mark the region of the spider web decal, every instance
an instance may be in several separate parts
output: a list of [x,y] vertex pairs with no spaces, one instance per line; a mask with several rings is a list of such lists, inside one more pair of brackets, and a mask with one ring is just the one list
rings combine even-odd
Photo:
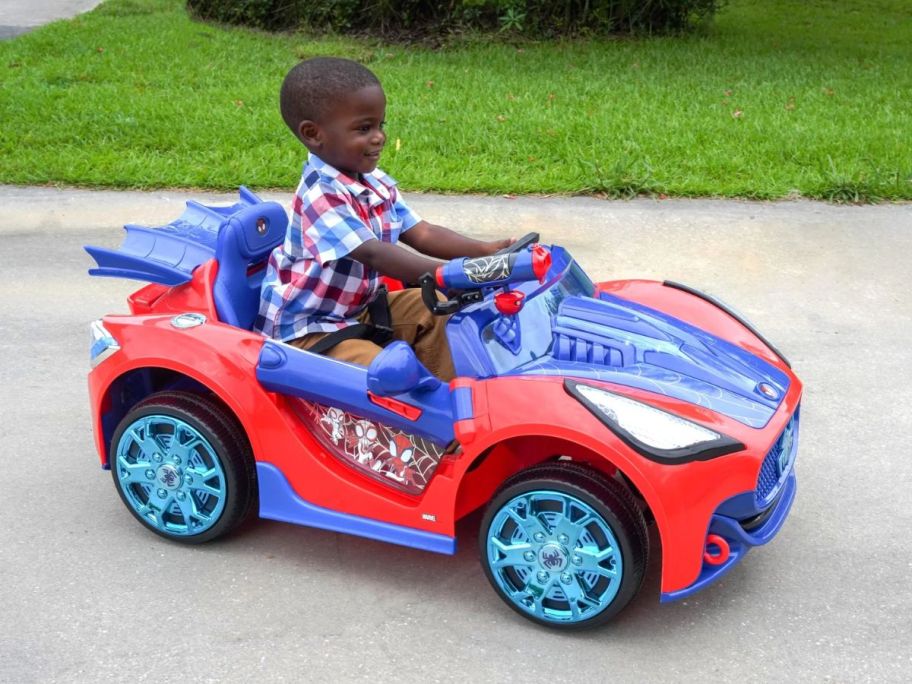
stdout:
[[295,405],[298,415],[329,452],[347,464],[379,481],[412,494],[421,494],[436,470],[445,448],[424,438],[337,408],[297,399]]
[[482,283],[505,279],[509,276],[511,270],[510,255],[494,255],[486,257],[479,257],[465,260],[463,264],[463,269],[464,273],[469,280],[474,283]]

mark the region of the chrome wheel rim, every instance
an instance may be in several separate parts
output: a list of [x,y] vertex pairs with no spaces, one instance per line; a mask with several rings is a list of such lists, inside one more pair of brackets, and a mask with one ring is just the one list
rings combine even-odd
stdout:
[[227,484],[222,464],[210,442],[195,428],[182,420],[166,415],[155,414],[135,420],[124,431],[116,447],[114,466],[117,470],[117,482],[128,504],[140,518],[159,531],[174,536],[191,536],[205,532],[216,523],[223,512],[227,495]]
[[591,619],[605,610],[616,597],[623,577],[623,562],[618,541],[610,525],[593,507],[574,496],[560,492],[538,490],[516,496],[499,509],[488,528],[486,560],[492,576],[504,596],[521,611],[548,622],[573,623]]

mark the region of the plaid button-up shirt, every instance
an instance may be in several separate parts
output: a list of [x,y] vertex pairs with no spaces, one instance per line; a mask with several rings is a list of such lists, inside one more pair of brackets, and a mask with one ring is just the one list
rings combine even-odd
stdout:
[[254,328],[272,338],[287,341],[315,332],[331,332],[356,323],[379,286],[379,274],[347,255],[366,241],[376,239],[395,244],[401,234],[419,222],[420,218],[401,199],[393,179],[378,169],[357,179],[343,173],[310,153],[292,204],[292,216],[283,244],[275,248],[270,257],[262,285],[260,306]]

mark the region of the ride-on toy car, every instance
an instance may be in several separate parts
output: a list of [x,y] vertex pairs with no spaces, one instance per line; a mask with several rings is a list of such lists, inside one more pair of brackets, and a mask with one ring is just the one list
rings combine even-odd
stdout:
[[685,598],[713,581],[778,532],[795,498],[795,472],[801,385],[784,358],[745,321],[710,297],[676,283],[632,280],[592,283],[564,248],[539,246],[533,234],[493,257],[454,260],[421,280],[425,302],[437,313],[452,314],[447,330],[458,378],[446,385],[428,372],[405,342],[392,342],[367,369],[302,350],[252,332],[264,262],[284,236],[288,219],[282,207],[242,188],[239,203],[215,208],[189,201],[183,216],[162,228],[130,227],[120,249],[86,248],[98,262],[91,274],[135,278],[150,282],[129,297],[130,315],[111,315],[93,323],[89,386],[97,450],[127,508],[148,529],[175,541],[204,542],[231,531],[254,508],[261,517],[322,528],[447,554],[455,553],[455,522],[485,506],[479,537],[481,564],[496,593],[519,614],[550,627],[577,628],[604,623],[628,604],[641,585],[649,553],[648,520],[662,551],[661,600]]

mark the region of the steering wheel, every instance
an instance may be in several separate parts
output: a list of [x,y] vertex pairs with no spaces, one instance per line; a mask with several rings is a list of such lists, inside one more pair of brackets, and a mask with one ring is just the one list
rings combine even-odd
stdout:
[[[484,300],[483,287],[473,285],[479,289],[451,292],[448,299],[440,301],[437,296],[437,282],[435,274],[425,273],[419,280],[423,302],[434,315],[450,315],[471,304]],[[460,271],[467,262],[483,262],[483,269],[494,256],[501,256],[523,252],[531,245],[539,241],[539,234],[534,231],[525,235],[511,245],[498,251],[490,257],[477,257],[473,259],[467,259],[455,260],[447,263],[459,262]],[[538,267],[528,262],[524,267],[526,271],[533,271],[538,278],[541,274],[533,270]],[[495,274],[494,282],[504,283],[504,274]],[[513,257],[506,269],[508,276],[513,268]],[[549,255],[544,266],[546,270],[551,263]]]
[[496,255],[508,254],[522,251],[532,244],[539,242],[541,236],[536,232],[530,232],[525,235],[509,246],[495,252]]
[[453,293],[453,297],[442,301],[437,298],[437,288],[434,275],[426,272],[419,280],[423,302],[433,315],[450,315],[473,303],[483,301],[484,295],[481,290],[475,290]]

